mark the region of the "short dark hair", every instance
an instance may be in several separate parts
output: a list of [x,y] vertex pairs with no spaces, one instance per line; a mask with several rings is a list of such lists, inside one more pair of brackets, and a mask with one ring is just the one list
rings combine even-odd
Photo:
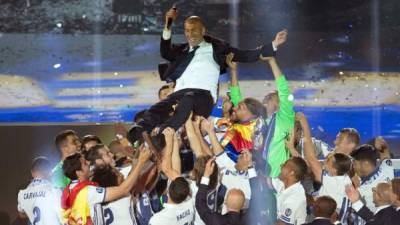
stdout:
[[334,166],[337,171],[337,175],[340,176],[341,176],[348,173],[350,171],[352,163],[350,157],[342,153],[336,153],[332,156],[335,161],[334,164]]
[[299,182],[300,181],[303,180],[305,175],[307,172],[307,165],[304,159],[300,157],[292,157],[290,160],[292,161],[294,166],[296,167],[294,171],[295,172],[295,176]]
[[31,171],[46,172],[50,172],[51,170],[51,164],[47,157],[41,156],[40,156],[33,159],[31,167]]
[[60,149],[62,143],[66,141],[67,137],[73,135],[77,135],[75,131],[71,130],[65,130],[61,132],[55,137],[55,144],[58,149]]
[[75,153],[75,154],[68,156],[63,162],[63,164],[62,168],[65,176],[72,180],[74,180],[78,179],[76,172],[82,169],[81,159],[82,155],[80,153]]
[[351,143],[353,143],[357,146],[359,145],[360,141],[360,136],[358,131],[354,128],[344,128],[339,131],[339,132],[343,134],[346,134],[346,140]]
[[365,144],[358,147],[353,151],[351,155],[354,159],[354,160],[361,161],[366,161],[376,166],[377,161],[379,157],[376,150],[375,149],[372,145]]
[[118,177],[114,170],[111,166],[107,165],[105,165],[96,167],[95,168],[93,171],[92,181],[96,182],[100,187],[109,187],[118,186]]
[[[91,141],[95,141],[97,144],[101,144],[102,142],[100,138],[98,136],[89,134],[90,135],[86,135],[82,138],[81,145],[82,143],[82,148],[84,148],[84,145],[89,142]],[[87,150],[89,149],[84,149]]]
[[151,135],[150,138],[151,141],[153,145],[156,149],[159,153],[160,152],[164,149],[166,145],[165,138],[164,134],[160,133],[159,133],[155,135]]
[[266,110],[262,103],[259,101],[253,98],[245,98],[243,101],[243,102],[246,106],[249,111],[254,115],[258,117],[265,117],[266,115]]
[[322,217],[329,218],[332,216],[336,209],[337,205],[336,201],[331,197],[327,196],[320,196],[322,197],[318,197],[314,204],[314,208],[313,212],[314,216],[318,217]]
[[161,91],[165,90],[166,89],[170,88],[171,87],[167,84],[162,86],[161,86],[159,90],[158,91],[158,97],[160,97]]
[[179,177],[172,181],[169,187],[169,196],[173,202],[177,204],[181,203],[186,200],[190,193],[190,189],[189,184],[186,180],[186,179],[182,177]]
[[85,159],[90,162],[90,165],[94,165],[96,160],[99,159],[103,158],[102,157],[99,152],[100,149],[105,148],[105,145],[101,144],[96,144],[98,145],[93,146],[87,151],[85,153]]

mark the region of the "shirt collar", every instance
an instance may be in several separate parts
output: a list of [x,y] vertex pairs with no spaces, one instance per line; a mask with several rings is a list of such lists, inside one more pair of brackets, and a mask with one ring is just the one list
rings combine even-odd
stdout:
[[190,198],[189,196],[186,200],[178,204],[164,203],[164,208],[167,208],[172,209],[178,207],[183,204],[190,200]]
[[330,220],[330,218],[322,217],[317,217],[313,220],[325,219],[323,220]]
[[298,182],[294,184],[293,184],[282,191],[282,193],[286,193],[294,191],[299,188],[299,185],[301,188],[301,184],[302,183]]
[[[199,43],[198,47],[204,47],[206,44],[205,40],[203,38],[203,41]],[[189,46],[189,51],[191,51],[195,48],[193,46]]]
[[47,181],[44,179],[38,178],[34,178],[31,183],[35,185],[35,184],[39,184],[44,183]]
[[390,205],[382,205],[384,206],[377,207],[375,212],[374,215],[378,214],[378,212],[386,208],[391,207]]

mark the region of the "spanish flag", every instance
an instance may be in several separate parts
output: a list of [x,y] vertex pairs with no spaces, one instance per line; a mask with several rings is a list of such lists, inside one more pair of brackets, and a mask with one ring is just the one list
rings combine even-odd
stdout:
[[78,182],[71,190],[70,187],[71,183],[65,188],[62,194],[61,200],[62,208],[62,223],[70,225],[93,225],[90,215],[90,207],[88,203],[88,186],[98,186],[96,183],[89,181]]
[[243,150],[246,149],[251,151],[254,147],[253,142],[253,137],[257,121],[256,119],[246,122],[239,123],[235,123],[230,126],[225,134],[223,140],[222,138],[221,144],[224,148],[230,158],[236,162],[238,157]]

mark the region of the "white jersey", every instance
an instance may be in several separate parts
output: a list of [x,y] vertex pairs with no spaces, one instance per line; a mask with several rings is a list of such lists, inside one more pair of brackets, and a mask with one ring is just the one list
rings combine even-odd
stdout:
[[[248,171],[237,171],[235,167],[235,162],[229,158],[229,157],[225,151],[220,154],[216,156],[216,162],[222,174],[222,178],[221,182],[227,189],[227,194],[229,190],[234,188],[239,189],[243,191],[246,199],[245,204],[243,208],[247,208],[251,197],[251,189],[249,179]],[[224,204],[222,211],[222,215],[227,211],[225,205]],[[226,194],[225,197],[226,198]]]
[[131,196],[125,197],[112,202],[108,203],[97,204],[95,208],[95,213],[96,219],[93,218],[94,225],[137,225],[136,220],[134,216],[134,212],[133,203]]
[[171,204],[165,203],[164,205],[164,209],[163,209],[159,212],[155,214],[151,218],[149,222],[149,225],[189,225],[193,223],[194,221],[195,213],[193,204],[191,198],[189,198],[183,202],[179,204]]
[[386,182],[390,181],[395,178],[394,177],[394,170],[392,165],[392,161],[390,159],[386,159],[381,162],[381,163],[376,169],[376,170],[366,177],[361,179],[361,183],[359,189],[360,194],[366,205],[372,212],[376,212],[376,208],[373,202],[373,199],[372,188],[376,187],[378,183]]
[[[87,188],[87,198],[88,196],[87,202],[89,206],[90,210],[90,215],[92,220],[94,224],[97,224],[97,218],[98,220],[97,211],[99,211],[95,208],[97,208],[99,203],[101,203],[105,202],[106,190],[106,188],[102,187],[92,186],[94,185],[88,185]],[[79,181],[75,180],[73,180],[69,186],[70,190],[71,190],[77,185]]]
[[28,185],[26,189],[20,190],[18,194],[18,211],[27,215],[31,224],[36,225],[61,224],[61,191],[53,186],[53,185],[50,181],[36,178]]
[[350,206],[350,202],[346,195],[345,190],[346,185],[352,185],[351,179],[347,175],[339,176],[330,176],[327,171],[323,171],[321,180],[322,184],[318,196],[329,196],[333,198],[336,202],[337,206],[338,220],[340,220],[342,224],[346,223],[347,213]]
[[303,187],[300,182],[298,182],[285,189],[283,182],[278,179],[279,178],[275,178],[271,180],[274,188],[277,192],[277,218],[283,222],[287,224],[300,225],[304,223],[306,219],[307,213],[306,207],[307,205],[305,191]]

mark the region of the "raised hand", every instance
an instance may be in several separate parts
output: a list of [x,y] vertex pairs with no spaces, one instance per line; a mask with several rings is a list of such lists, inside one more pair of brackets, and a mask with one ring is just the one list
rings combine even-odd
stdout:
[[162,133],[163,133],[165,138],[166,144],[172,144],[174,139],[175,134],[175,130],[172,128],[168,127],[164,129]]
[[[168,23],[166,22],[170,19],[172,19],[172,21],[176,21],[174,20],[176,19],[178,15],[178,11],[176,9],[172,8],[170,9],[169,9],[165,15],[165,24],[166,24]],[[166,25],[164,25],[166,26],[168,25]]]
[[306,122],[307,120],[307,119],[304,113],[300,112],[296,112],[295,116],[295,120],[301,122],[299,123]]
[[212,124],[211,124],[209,120],[205,119],[201,121],[201,125],[200,125],[202,130],[206,131],[208,133],[214,132],[214,128]]
[[149,148],[148,148],[143,145],[140,151],[140,152],[138,160],[139,163],[143,164],[149,160],[151,158],[152,154]]
[[230,69],[232,70],[236,70],[237,68],[237,63],[233,61],[232,61],[234,57],[234,54],[233,53],[229,53],[226,58],[226,62]]
[[346,185],[345,190],[347,196],[352,203],[353,203],[357,202],[360,198],[360,196],[359,192],[355,189],[353,185]]
[[212,158],[208,160],[205,166],[204,175],[202,176],[206,177],[210,177],[214,170],[215,165],[215,161],[214,163],[215,159],[213,158]]
[[286,42],[288,34],[288,30],[286,29],[283,30],[277,33],[274,40],[273,41],[273,45],[277,48],[281,45]]

